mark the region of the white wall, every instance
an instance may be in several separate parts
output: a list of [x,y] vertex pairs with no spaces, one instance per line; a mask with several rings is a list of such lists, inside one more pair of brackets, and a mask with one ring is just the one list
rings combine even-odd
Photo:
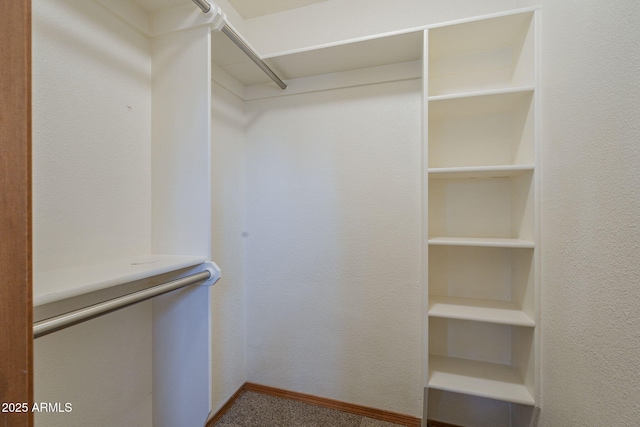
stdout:
[[[151,218],[151,169],[139,165],[150,165],[151,63],[149,40],[94,3],[81,0],[40,0],[33,3],[33,123],[34,271],[39,272],[57,268],[98,263],[105,259],[121,258],[150,252]],[[142,304],[37,340],[34,346],[34,385],[36,402],[70,402],[73,409],[70,413],[36,413],[35,420],[37,426],[101,425],[106,426],[136,425],[141,427],[152,425],[152,375],[151,305]]]
[[[612,2],[559,0],[474,2],[466,0],[431,2],[405,0],[390,7],[387,1],[330,0],[316,5],[242,22],[234,22],[261,53],[265,54],[454,19],[538,4],[543,5],[541,181],[542,209],[542,323],[541,426],[635,425],[640,416],[637,394],[640,384],[637,354],[640,350],[640,268],[638,264],[640,229],[637,224],[640,213],[640,160],[638,91],[640,4],[634,0]],[[340,235],[326,226],[343,211],[345,204],[330,205],[328,189],[318,183],[322,177],[318,163],[334,168],[347,160],[340,152],[328,161],[328,148],[304,153],[299,145],[266,140],[275,149],[262,154],[249,147],[250,164],[267,169],[260,187],[267,195],[254,194],[250,186],[259,184],[256,171],[249,171],[249,212],[254,211],[250,239],[261,238],[259,246],[267,254],[268,240],[279,236],[270,230],[289,231],[289,252],[272,254],[254,268],[269,269],[284,259],[299,260],[276,277],[300,284],[302,267],[319,279],[325,263],[334,261],[331,240],[318,252],[326,255],[313,261],[304,250],[328,237],[335,239]],[[335,317],[315,311],[326,288],[311,289],[318,294],[314,307],[298,303],[308,301],[303,295],[278,293],[278,301],[268,295],[274,289],[284,290],[284,282],[251,274],[258,255],[251,247],[248,251],[248,310],[259,309],[249,321],[250,379],[269,381],[303,392],[291,371],[299,373],[308,368],[307,378],[314,374],[319,356],[306,361],[290,360],[277,371],[268,370],[278,364],[266,338],[280,330],[300,330],[272,307],[287,307],[286,314],[299,310],[292,318],[326,331],[332,327]],[[306,355],[338,346],[329,338],[329,345],[313,347],[313,340],[300,333],[276,337],[288,344],[291,339],[308,346]],[[278,207],[287,192],[298,197],[298,211]],[[305,213],[315,226],[308,230],[294,222],[294,212]],[[270,314],[274,323],[271,331],[262,323],[252,332],[252,323]],[[274,160],[266,154],[291,157],[278,167],[269,164]],[[321,378],[316,379],[327,391],[339,387],[337,379],[324,385]],[[251,197],[274,197],[257,206],[252,206]],[[308,108],[307,99],[290,105],[290,110]],[[301,181],[303,167],[310,182]],[[322,207],[325,215],[312,212]],[[304,200],[302,189],[310,191]],[[312,118],[300,123],[314,124]],[[292,348],[300,353],[302,346]]]
[[640,256],[640,83],[640,3],[634,0],[610,2],[546,0],[544,4],[543,47],[542,225],[543,229],[542,274],[542,401],[541,426],[636,426],[640,417]]
[[222,270],[222,277],[212,289],[211,317],[212,321],[212,409],[216,411],[239,389],[246,380],[245,357],[245,333],[244,246],[245,193],[244,188],[244,164],[245,150],[244,131],[245,119],[243,102],[214,81],[212,100],[212,258]]
[[152,427],[152,343],[151,302],[145,302],[38,339],[34,343],[34,370],[35,402],[71,404],[71,412],[35,412],[35,425],[45,427],[94,426],[133,426]]
[[74,0],[42,0],[33,3],[33,116],[34,270],[39,271],[99,263],[106,259],[114,259],[150,253],[151,229],[151,168],[139,167],[151,163],[151,59],[149,40],[93,2]]
[[416,416],[421,416],[421,351],[420,216],[421,84],[419,80],[404,81],[247,102],[247,205],[246,290],[248,381]]

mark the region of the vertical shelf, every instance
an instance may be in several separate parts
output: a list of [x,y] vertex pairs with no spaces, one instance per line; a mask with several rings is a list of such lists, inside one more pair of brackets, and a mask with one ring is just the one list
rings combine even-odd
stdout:
[[534,228],[533,173],[528,173],[515,177],[433,180],[429,180],[429,237],[432,243],[439,238],[464,238],[487,239],[487,244],[493,239],[505,239],[505,245],[509,240],[528,242],[530,246],[534,246]]
[[[453,393],[455,402],[465,402],[473,418],[474,399],[485,398],[499,403],[490,406],[504,412],[501,419],[508,420],[508,412],[536,405],[536,380],[538,311],[537,302],[537,219],[535,103],[536,84],[534,12],[525,12],[434,28],[428,31],[426,115],[428,141],[426,162],[428,219],[426,226],[428,231],[428,369],[427,388],[441,401],[443,393]],[[452,422],[461,420],[434,406],[428,408],[428,417]]]

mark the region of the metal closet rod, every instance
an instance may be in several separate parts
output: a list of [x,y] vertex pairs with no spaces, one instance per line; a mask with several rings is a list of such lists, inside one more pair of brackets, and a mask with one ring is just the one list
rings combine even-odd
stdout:
[[126,295],[110,300],[34,323],[33,330],[34,338],[38,338],[63,329],[135,304],[172,291],[211,279],[211,274],[208,270],[198,273]]
[[[284,91],[287,87],[287,86],[270,68],[241,38],[226,22],[225,23],[221,30],[233,42],[261,69]],[[211,9],[211,5],[205,0],[192,0],[204,13],[208,13]]]

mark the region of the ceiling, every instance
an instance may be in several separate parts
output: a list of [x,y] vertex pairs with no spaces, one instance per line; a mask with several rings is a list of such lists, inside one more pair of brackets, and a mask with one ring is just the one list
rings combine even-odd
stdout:
[[244,19],[248,19],[275,13],[284,11],[326,1],[327,0],[228,0],[229,2]]
[[181,6],[192,2],[189,0],[136,0],[135,2],[141,6],[146,10],[150,12],[154,12],[178,6]]
[[[307,6],[311,4],[323,2],[327,0],[227,0],[231,5],[244,19],[249,19],[300,7]],[[136,2],[148,11],[153,12],[173,7],[191,3],[191,0],[137,0]],[[215,2],[216,0],[207,0]]]
[[[327,0],[227,0],[244,19],[248,19],[271,14],[305,6],[321,2]],[[152,12],[192,3],[190,0],[136,0],[136,2],[148,11]],[[214,2],[216,0],[207,0]]]

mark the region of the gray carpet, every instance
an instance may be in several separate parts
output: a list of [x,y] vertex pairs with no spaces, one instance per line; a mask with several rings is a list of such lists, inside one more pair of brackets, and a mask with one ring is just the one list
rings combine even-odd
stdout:
[[287,399],[279,398],[248,391],[243,394],[215,425],[217,427],[397,427],[399,425],[347,413]]

